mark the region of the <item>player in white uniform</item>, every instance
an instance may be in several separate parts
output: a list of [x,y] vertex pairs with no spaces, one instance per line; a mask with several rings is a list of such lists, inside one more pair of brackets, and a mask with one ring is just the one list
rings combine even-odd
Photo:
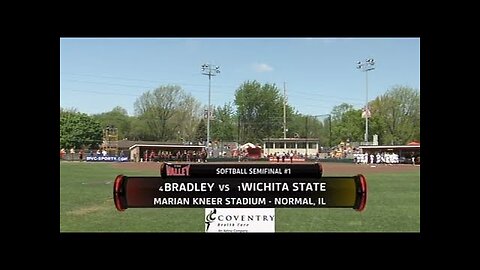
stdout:
[[393,156],[394,162],[392,163],[398,164],[399,162],[399,158],[398,154],[394,153]]

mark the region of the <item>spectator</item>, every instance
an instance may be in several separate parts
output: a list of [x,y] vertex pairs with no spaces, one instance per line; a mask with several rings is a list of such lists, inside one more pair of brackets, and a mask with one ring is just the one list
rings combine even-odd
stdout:
[[83,154],[84,154],[83,150],[80,150],[79,153],[79,157],[80,161],[83,161]]
[[73,147],[70,149],[70,153],[71,159],[73,162],[75,152],[74,148]]

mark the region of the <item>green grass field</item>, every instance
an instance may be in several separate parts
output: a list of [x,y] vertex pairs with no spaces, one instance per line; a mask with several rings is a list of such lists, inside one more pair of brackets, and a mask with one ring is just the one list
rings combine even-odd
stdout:
[[[60,232],[204,232],[204,208],[189,208],[177,209],[167,208],[145,209],[128,209],[123,212],[117,212],[112,199],[113,180],[119,174],[132,175],[158,175],[157,171],[143,171],[114,168],[109,163],[94,163],[60,162]],[[368,198],[366,210],[362,212],[358,212],[351,209],[308,209],[304,208],[286,209],[276,208],[276,232],[420,232],[420,171],[415,172],[389,173],[372,173],[366,175],[368,183]]]

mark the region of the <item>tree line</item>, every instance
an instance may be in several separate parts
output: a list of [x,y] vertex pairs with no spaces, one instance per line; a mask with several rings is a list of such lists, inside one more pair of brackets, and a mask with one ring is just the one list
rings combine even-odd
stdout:
[[[60,147],[65,148],[97,148],[102,142],[103,130],[109,126],[117,129],[119,139],[188,143],[206,142],[207,129],[207,108],[179,86],[173,85],[166,85],[144,93],[134,102],[135,115],[130,117],[124,108],[118,106],[107,112],[91,115],[84,114],[74,109],[60,108]],[[262,84],[256,81],[246,81],[237,88],[233,101],[220,106],[213,107],[210,122],[210,141],[246,142],[259,143],[269,138],[283,138],[284,134],[283,111],[285,100],[276,84]],[[369,121],[369,142],[374,134],[379,134],[379,144],[388,144],[401,145],[420,138],[420,99],[419,90],[404,86],[395,86],[368,103],[372,115]],[[365,130],[365,120],[362,116],[362,109],[355,109],[351,104],[343,103],[335,106],[329,114],[313,116],[299,113],[293,106],[286,103],[286,137],[291,138],[319,138],[321,146],[333,146],[343,141],[362,141]]]

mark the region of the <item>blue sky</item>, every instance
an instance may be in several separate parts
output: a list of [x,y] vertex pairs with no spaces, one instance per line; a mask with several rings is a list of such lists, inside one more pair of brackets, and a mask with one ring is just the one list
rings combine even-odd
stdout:
[[371,58],[375,59],[375,70],[368,72],[368,96],[370,101],[398,84],[420,89],[420,38],[104,38],[61,38],[60,43],[60,106],[66,108],[75,108],[81,112],[92,114],[106,112],[117,106],[125,108],[130,115],[134,115],[134,102],[143,93],[163,85],[174,84],[179,85],[204,105],[208,105],[208,76],[202,75],[201,65],[207,63],[219,65],[221,73],[212,78],[211,93],[211,105],[222,105],[227,102],[233,102],[235,90],[246,80],[256,80],[262,83],[275,83],[283,92],[283,84],[286,83],[288,103],[301,113],[313,115],[329,114],[334,106],[344,102],[352,104],[356,108],[364,107],[366,97],[366,82],[365,73],[356,69],[356,62]]

